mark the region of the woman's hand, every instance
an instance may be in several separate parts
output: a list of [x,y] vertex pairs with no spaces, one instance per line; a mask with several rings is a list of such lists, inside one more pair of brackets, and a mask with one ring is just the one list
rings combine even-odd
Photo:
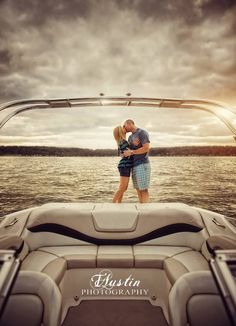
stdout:
[[133,155],[133,151],[129,149],[127,151],[126,149],[123,153],[124,157],[127,157]]
[[138,138],[134,138],[132,141],[132,143],[136,146],[138,146],[140,143],[140,139]]

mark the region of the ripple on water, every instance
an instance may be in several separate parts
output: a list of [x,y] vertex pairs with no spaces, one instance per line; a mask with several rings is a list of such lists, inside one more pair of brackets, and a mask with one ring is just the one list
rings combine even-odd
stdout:
[[[0,157],[0,166],[1,182],[0,195],[1,216],[7,213],[53,201],[60,202],[84,202],[88,201],[95,202],[111,202],[114,192],[118,189],[119,178],[117,167],[117,157],[98,158],[74,157]],[[152,172],[151,176],[150,197],[152,202],[174,202],[178,201],[216,211],[235,218],[236,200],[235,192],[236,186],[235,157],[151,157]],[[137,202],[137,195],[130,180],[128,189],[124,197],[124,202]]]

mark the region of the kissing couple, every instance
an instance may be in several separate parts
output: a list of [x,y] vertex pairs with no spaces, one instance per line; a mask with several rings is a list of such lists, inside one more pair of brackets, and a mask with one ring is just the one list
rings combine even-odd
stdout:
[[[118,168],[120,176],[120,180],[119,187],[115,194],[113,198],[113,203],[121,203],[124,193],[127,190],[131,174],[132,176],[133,185],[137,192],[140,203],[145,203],[149,202],[149,194],[148,190],[150,182],[150,178],[151,170],[150,163],[148,155],[150,144],[149,136],[148,132],[136,126],[133,120],[129,119],[124,122],[123,126],[118,126],[114,129],[113,134],[118,146],[118,152],[121,157],[121,159],[118,164]],[[128,138],[128,142],[126,139],[126,134],[131,132]]]

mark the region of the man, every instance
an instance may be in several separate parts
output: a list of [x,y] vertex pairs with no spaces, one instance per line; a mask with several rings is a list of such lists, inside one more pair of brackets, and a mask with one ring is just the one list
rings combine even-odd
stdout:
[[133,163],[132,176],[134,187],[137,191],[140,203],[145,203],[149,202],[149,194],[148,190],[150,182],[150,177],[151,169],[149,160],[148,155],[150,144],[149,136],[146,130],[136,127],[136,126],[133,120],[129,119],[124,122],[124,129],[128,132],[133,133],[129,136],[128,140],[131,149],[124,151],[124,155],[125,157],[133,155]]

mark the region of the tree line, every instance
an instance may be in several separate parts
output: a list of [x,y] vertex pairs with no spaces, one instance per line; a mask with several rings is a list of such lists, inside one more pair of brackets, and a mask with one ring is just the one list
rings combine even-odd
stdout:
[[[99,149],[77,148],[58,147],[40,146],[0,146],[0,156],[7,156],[11,155],[18,156],[86,156],[96,156],[100,157],[105,156],[118,156],[118,151],[114,149]],[[182,146],[178,147],[155,147],[150,149],[150,156],[236,156],[236,146]]]

